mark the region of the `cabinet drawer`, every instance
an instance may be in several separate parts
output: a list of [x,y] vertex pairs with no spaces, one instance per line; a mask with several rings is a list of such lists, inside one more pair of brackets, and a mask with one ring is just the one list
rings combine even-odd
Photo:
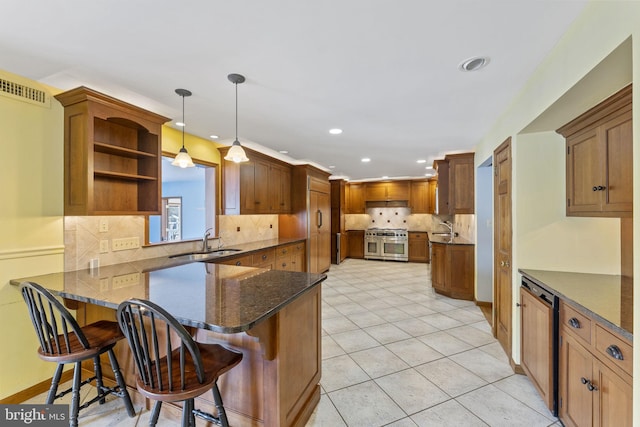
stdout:
[[583,314],[574,309],[566,304],[562,303],[560,311],[560,324],[565,326],[567,330],[571,331],[574,335],[582,340],[585,344],[590,345],[591,341],[591,328],[592,330],[591,320]]
[[252,266],[252,256],[250,255],[246,255],[246,256],[234,258],[229,260],[220,261],[219,263],[221,264],[232,265],[249,267]]
[[423,240],[427,240],[428,237],[427,232],[410,232],[409,234],[409,238],[412,239]]
[[273,249],[269,249],[252,254],[252,265],[260,265],[264,264],[271,263],[275,260],[275,252]]
[[602,361],[612,366],[616,366],[622,369],[631,376],[632,374],[633,354],[632,346],[616,335],[610,332],[598,324],[595,327],[595,344],[596,352]]
[[295,246],[297,245],[293,244],[295,245],[287,245],[281,246],[276,248],[276,258],[286,258],[291,256],[295,251]]

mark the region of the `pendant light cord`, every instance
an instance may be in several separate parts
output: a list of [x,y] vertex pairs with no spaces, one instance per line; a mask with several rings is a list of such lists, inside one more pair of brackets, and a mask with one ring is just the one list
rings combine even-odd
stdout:
[[183,93],[182,97],[183,101],[182,102],[182,109],[183,117],[182,124],[183,122],[182,131],[182,148],[184,149],[185,129],[186,125],[185,120],[185,96]]
[[238,138],[238,104],[237,85],[237,81],[235,84],[235,117],[235,131],[236,137],[235,139],[237,142]]

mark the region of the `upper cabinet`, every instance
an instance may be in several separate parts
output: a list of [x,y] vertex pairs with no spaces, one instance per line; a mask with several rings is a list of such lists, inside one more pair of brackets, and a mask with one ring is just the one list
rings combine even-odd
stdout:
[[346,204],[346,214],[364,214],[366,209],[365,208],[365,183],[349,183],[345,192]]
[[444,160],[438,160],[434,161],[434,168],[437,172],[437,190],[435,195],[436,207],[432,210],[436,214],[452,215],[457,214],[472,214],[475,212],[474,197],[474,188],[475,184],[474,171],[474,153],[464,153],[447,155]]
[[410,185],[409,181],[393,181],[389,182],[370,182],[366,184],[365,191],[365,201],[405,201],[409,200],[410,192]]
[[632,154],[633,150],[632,125],[632,86],[629,85],[577,118],[556,131],[566,138],[566,216],[591,216],[628,217],[632,215],[633,205],[633,173]]
[[431,213],[429,189],[429,182],[425,180],[426,181],[410,181],[410,206],[412,214],[424,214]]
[[[238,163],[222,160],[222,212],[226,215],[249,214],[283,214],[291,212],[291,166],[285,163],[245,148],[250,159],[248,162]],[[230,147],[220,147],[221,157],[225,156]]]
[[85,87],[80,87],[55,96],[64,107],[64,215],[150,215],[161,214],[161,126],[170,119],[142,109]]

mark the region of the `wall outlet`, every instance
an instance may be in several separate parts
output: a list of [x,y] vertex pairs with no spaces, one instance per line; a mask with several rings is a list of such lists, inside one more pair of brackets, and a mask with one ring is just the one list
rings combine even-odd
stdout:
[[114,276],[112,279],[112,288],[115,289],[130,286],[139,285],[140,281],[140,273],[131,273],[129,274]]
[[99,232],[103,233],[104,232],[108,232],[108,219],[106,218],[101,218],[99,221]]
[[102,278],[99,280],[100,292],[105,292],[109,291],[109,279],[107,278]]
[[109,241],[106,239],[101,239],[99,245],[99,253],[105,253],[109,252]]
[[131,238],[126,238],[112,239],[112,251],[116,251],[129,250],[136,249],[140,247],[139,237],[129,237]]

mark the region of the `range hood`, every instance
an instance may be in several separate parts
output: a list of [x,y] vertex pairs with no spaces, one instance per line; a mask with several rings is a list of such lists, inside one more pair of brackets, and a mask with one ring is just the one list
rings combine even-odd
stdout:
[[408,200],[390,200],[388,201],[366,201],[365,204],[366,208],[382,208],[387,207],[392,208],[409,207]]

